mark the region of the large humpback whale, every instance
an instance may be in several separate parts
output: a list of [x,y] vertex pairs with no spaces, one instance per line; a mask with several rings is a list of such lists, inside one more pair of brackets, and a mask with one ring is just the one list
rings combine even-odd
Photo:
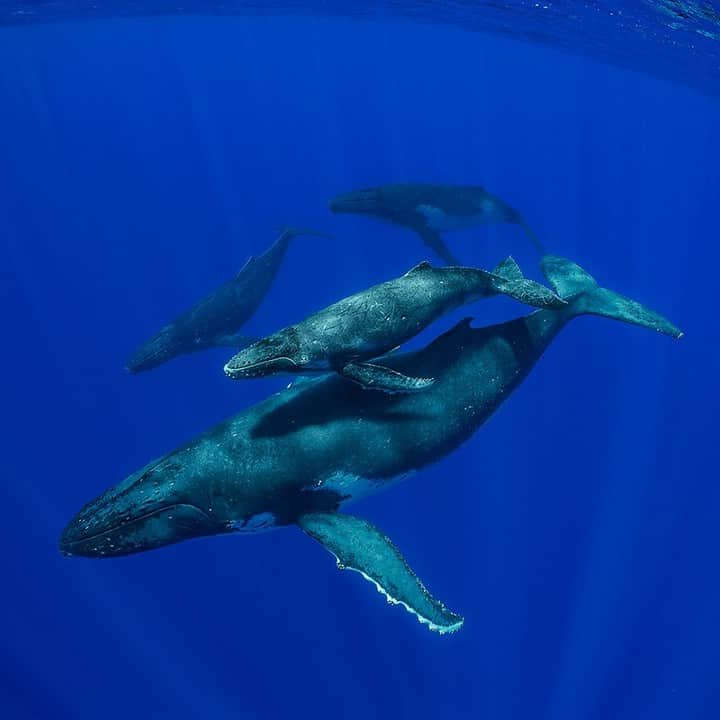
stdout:
[[135,351],[125,365],[130,372],[138,372],[154,368],[177,356],[216,346],[244,347],[254,340],[240,335],[238,331],[253,315],[269,290],[278,271],[291,240],[299,234],[323,235],[314,231],[286,228],[268,250],[258,257],[251,257],[234,277],[210,293],[162,329]]
[[517,388],[567,321],[581,314],[596,314],[638,325],[678,338],[682,333],[666,319],[642,305],[601,287],[577,265],[553,255],[543,258],[543,272],[568,305],[560,310],[541,310],[509,322],[475,329],[465,320],[419,352],[389,358],[392,367],[407,375],[429,372],[439,380],[424,393],[397,395],[370,393],[335,376],[299,383],[243,412],[137,472],[86,505],[67,525],[60,539],[60,550],[66,554],[103,558],[136,553],[196,537],[296,524],[336,556],[339,565],[358,571],[393,601],[404,606],[432,629],[445,633],[459,629],[463,620],[430,594],[391,541],[369,522],[339,512],[342,506],[358,497],[387,488],[389,483],[444,457],[469,438]]
[[544,252],[541,244],[520,213],[497,196],[493,195],[480,186],[465,186],[413,183],[409,184],[395,184],[366,188],[339,195],[329,202],[329,207],[333,212],[369,215],[414,230],[428,246],[450,265],[461,265],[439,233],[497,223],[513,223],[522,227],[540,252]]
[[241,350],[225,366],[226,375],[234,379],[257,377],[278,373],[303,373],[333,370],[366,388],[392,392],[415,392],[429,387],[435,379],[409,377],[382,364],[368,362],[402,345],[443,315],[467,303],[503,293],[519,301],[539,307],[561,307],[567,303],[546,287],[525,277],[513,259],[509,257],[491,272],[469,267],[452,267],[434,268],[427,262],[422,262],[400,277],[374,286],[344,299]]

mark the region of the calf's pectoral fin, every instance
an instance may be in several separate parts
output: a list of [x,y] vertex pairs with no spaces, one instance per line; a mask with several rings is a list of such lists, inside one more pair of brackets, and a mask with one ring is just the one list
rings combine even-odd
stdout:
[[360,573],[363,577],[374,584],[379,592],[385,595],[389,603],[401,605],[431,629],[442,634],[458,630],[463,625],[463,618],[447,609],[443,604],[432,596],[412,570],[391,540],[375,527],[362,519],[337,513],[312,513],[299,517],[298,524],[301,529],[316,540],[335,556],[340,569],[348,568]]
[[430,386],[436,381],[432,378],[421,378],[407,376],[386,366],[362,362],[352,362],[337,370],[341,375],[359,384],[366,389],[373,389],[395,394],[402,394],[422,391]]

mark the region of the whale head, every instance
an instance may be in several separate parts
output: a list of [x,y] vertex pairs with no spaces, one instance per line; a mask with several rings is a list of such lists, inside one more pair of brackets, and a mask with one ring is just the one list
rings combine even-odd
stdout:
[[382,194],[379,188],[366,188],[338,195],[329,202],[329,209],[335,213],[368,214],[376,214],[382,207]]
[[166,362],[177,354],[178,342],[178,334],[175,326],[171,324],[166,326],[136,350],[126,362],[126,369],[132,373],[136,373],[152,369]]
[[84,506],[63,530],[59,543],[62,554],[89,557],[112,557],[145,551],[196,537],[227,532],[227,525],[216,518],[210,494],[193,491],[194,485],[185,471],[179,455],[165,458],[130,476],[122,483],[108,490]]
[[292,373],[300,371],[308,362],[309,358],[302,352],[297,331],[293,328],[287,328],[271,336],[264,338],[242,350],[230,359],[224,368],[225,375],[233,379],[240,379],[258,377],[279,373]]

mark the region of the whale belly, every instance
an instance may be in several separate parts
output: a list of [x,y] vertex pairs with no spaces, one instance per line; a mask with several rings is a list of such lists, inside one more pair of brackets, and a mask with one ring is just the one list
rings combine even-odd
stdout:
[[491,221],[483,212],[467,215],[455,215],[447,213],[440,208],[432,205],[420,205],[415,208],[425,219],[428,227],[437,232],[442,232],[465,229],[471,228]]
[[336,471],[325,478],[318,480],[305,490],[314,491],[333,492],[340,496],[340,504],[346,504],[358,500],[386,489],[391,485],[408,477],[411,473],[405,473],[401,475],[387,478],[373,479],[344,471]]

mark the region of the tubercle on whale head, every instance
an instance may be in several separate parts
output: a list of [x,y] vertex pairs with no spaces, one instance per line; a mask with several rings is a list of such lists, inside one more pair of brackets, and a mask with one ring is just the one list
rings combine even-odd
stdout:
[[286,372],[292,373],[299,371],[310,359],[302,353],[298,335],[294,328],[286,328],[271,336],[264,338],[242,350],[230,359],[224,367],[225,374],[232,379],[238,379],[260,377],[272,374]]

